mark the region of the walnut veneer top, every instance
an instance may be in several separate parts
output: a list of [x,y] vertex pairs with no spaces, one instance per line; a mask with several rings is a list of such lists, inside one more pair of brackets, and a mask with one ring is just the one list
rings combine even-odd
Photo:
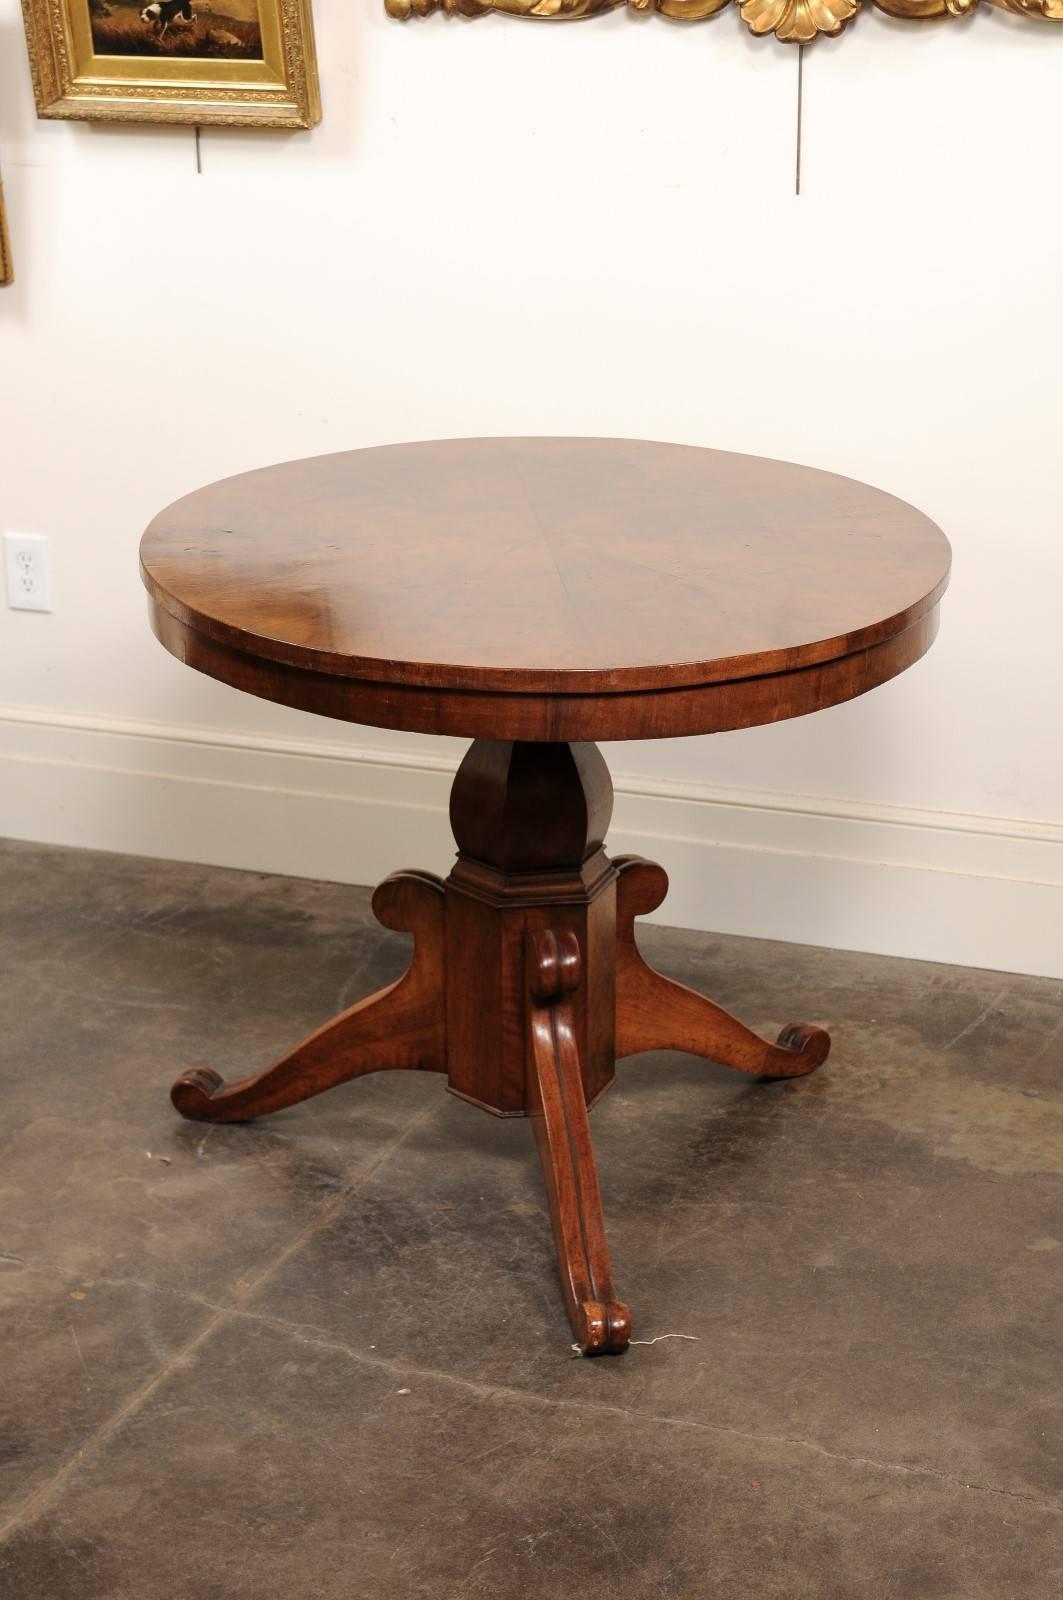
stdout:
[[[949,545],[939,529],[914,507],[859,482],[795,465],[685,446],[618,440],[529,438],[440,441],[367,449],[288,463],[232,477],[183,497],[154,519],[144,536],[140,557],[156,631],[170,649],[194,666],[255,693],[345,718],[392,726],[500,737],[645,737],[765,722],[844,699],[901,670],[929,646],[949,568]],[[820,668],[810,703],[776,700],[742,683],[804,673]],[[595,716],[595,697],[617,697]]]

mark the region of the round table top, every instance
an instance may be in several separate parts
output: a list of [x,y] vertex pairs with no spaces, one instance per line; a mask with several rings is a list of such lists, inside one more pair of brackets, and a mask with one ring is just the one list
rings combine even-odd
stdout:
[[[285,463],[224,480],[180,499],[153,520],[142,540],[141,563],[156,630],[170,649],[194,666],[256,694],[379,725],[500,737],[643,737],[768,721],[851,696],[901,670],[929,646],[949,569],[949,542],[928,518],[904,502],[853,480],[792,464],[686,446],[610,439],[501,438],[428,442],[373,448]],[[754,684],[806,673],[817,677],[815,703],[787,710],[786,694],[772,716]]]

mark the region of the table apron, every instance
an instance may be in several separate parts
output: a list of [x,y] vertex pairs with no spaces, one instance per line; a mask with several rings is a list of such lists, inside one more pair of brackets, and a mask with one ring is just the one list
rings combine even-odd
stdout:
[[899,674],[925,654],[938,633],[937,605],[904,631],[876,645],[810,667],[716,683],[625,693],[562,694],[491,692],[406,686],[351,678],[290,666],[234,649],[183,623],[148,597],[152,630],[171,654],[194,669],[254,696],[332,718],[402,731],[476,738],[566,742],[647,739],[705,734],[756,726],[805,715],[859,696]]

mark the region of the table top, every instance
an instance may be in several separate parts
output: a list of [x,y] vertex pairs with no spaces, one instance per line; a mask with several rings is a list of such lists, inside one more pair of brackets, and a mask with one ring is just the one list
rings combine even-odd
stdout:
[[[379,725],[513,737],[644,737],[773,719],[752,684],[811,672],[819,678],[813,709],[859,692],[860,658],[876,683],[911,663],[931,642],[949,567],[948,540],[928,518],[901,500],[852,480],[793,464],[685,446],[621,440],[528,438],[437,441],[360,450],[267,467],[195,491],[156,516],[143,538],[140,561],[157,633],[185,661],[251,692]],[[724,698],[757,714],[719,724]],[[553,733],[560,709],[586,733]],[[652,710],[633,701],[648,696],[662,703]],[[595,716],[595,698],[610,698]]]

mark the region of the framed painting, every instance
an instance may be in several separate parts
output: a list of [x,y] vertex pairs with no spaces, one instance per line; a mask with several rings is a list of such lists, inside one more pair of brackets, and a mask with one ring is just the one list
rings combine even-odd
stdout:
[[11,255],[2,183],[0,181],[0,285],[8,284],[14,281],[14,269]]
[[309,0],[22,0],[37,110],[40,117],[307,129],[321,118]]

